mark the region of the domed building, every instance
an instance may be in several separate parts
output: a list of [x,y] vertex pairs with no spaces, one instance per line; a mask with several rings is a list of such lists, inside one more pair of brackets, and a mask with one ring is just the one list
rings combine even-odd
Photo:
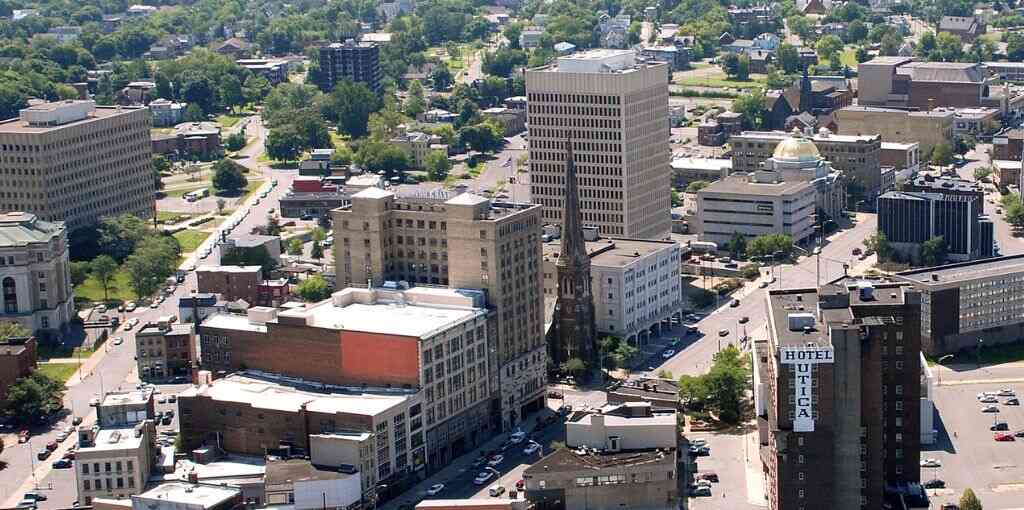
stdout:
[[828,161],[823,158],[814,142],[802,133],[794,129],[791,136],[778,144],[775,149],[772,157],[764,162],[764,171],[777,172],[782,180],[802,180],[812,182],[816,191],[817,209],[825,214],[830,219],[834,220],[840,217],[845,209],[845,200],[846,192],[842,172],[834,169]]

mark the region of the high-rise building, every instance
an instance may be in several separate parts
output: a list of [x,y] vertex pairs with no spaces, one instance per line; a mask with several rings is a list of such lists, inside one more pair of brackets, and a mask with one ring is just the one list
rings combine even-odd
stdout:
[[370,42],[360,42],[350,39],[342,43],[335,43],[320,48],[319,53],[320,79],[318,85],[324,92],[330,92],[340,82],[346,79],[365,85],[375,92],[380,92],[380,82],[381,76],[379,52],[379,46]]
[[602,235],[643,239],[663,239],[671,230],[669,185],[671,174],[669,163],[668,71],[665,63],[638,63],[632,50],[602,50],[588,51],[558,58],[554,64],[526,71],[528,106],[531,195],[534,202],[543,206],[543,223],[560,225],[565,205],[566,170],[565,143],[571,138],[578,177],[580,208],[584,225],[598,227]]
[[74,316],[73,290],[71,280],[67,235],[63,223],[42,221],[34,214],[20,212],[0,213],[0,286],[3,298],[3,307],[0,311],[0,320],[18,323],[30,331],[40,334],[47,332],[52,333],[63,328]]
[[153,217],[155,209],[155,187],[152,168],[150,133],[150,111],[144,107],[96,107],[93,101],[66,101],[34,105],[22,110],[19,118],[0,122],[0,207],[5,212],[22,211],[31,213],[46,221],[63,221],[69,231],[95,223],[103,217],[129,213],[145,218]]
[[338,285],[382,285],[385,281],[404,282],[410,285],[429,284],[486,291],[487,306],[496,313],[491,334],[494,359],[491,364],[492,412],[496,425],[503,429],[514,426],[527,413],[540,409],[544,404],[547,368],[547,350],[544,329],[541,226],[541,207],[537,205],[496,202],[468,193],[457,195],[445,192],[400,195],[377,188],[368,188],[352,196],[351,204],[333,211],[335,265]]
[[561,252],[555,264],[558,285],[550,343],[550,356],[552,363],[557,365],[574,358],[582,360],[591,369],[599,369],[599,355],[597,347],[594,298],[591,279],[590,260],[585,243],[580,217],[578,190],[573,153],[570,145],[567,158],[565,209],[563,213]]
[[762,439],[760,456],[764,465],[766,496],[769,510],[824,508],[845,509],[882,508],[889,491],[907,489],[920,478],[920,345],[921,295],[906,284],[836,283],[817,289],[772,290],[767,297],[768,339],[754,342],[754,399]]

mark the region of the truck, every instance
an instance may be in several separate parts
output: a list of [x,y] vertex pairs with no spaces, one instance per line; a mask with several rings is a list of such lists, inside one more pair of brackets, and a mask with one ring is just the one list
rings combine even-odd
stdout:
[[209,196],[209,188],[201,188],[184,194],[183,198],[188,202],[194,202],[203,198]]
[[694,253],[714,253],[718,251],[718,246],[716,243],[707,241],[693,241],[688,243],[690,248]]

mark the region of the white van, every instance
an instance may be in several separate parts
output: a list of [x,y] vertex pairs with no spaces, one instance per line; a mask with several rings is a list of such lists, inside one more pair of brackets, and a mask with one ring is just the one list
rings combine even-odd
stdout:
[[488,492],[491,497],[497,497],[502,495],[505,491],[505,487],[498,485],[490,487]]

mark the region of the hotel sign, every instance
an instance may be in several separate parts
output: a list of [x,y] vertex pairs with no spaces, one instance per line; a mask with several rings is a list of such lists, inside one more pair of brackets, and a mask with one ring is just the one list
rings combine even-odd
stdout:
[[813,405],[813,389],[811,365],[816,364],[831,364],[835,360],[832,347],[787,347],[780,349],[781,364],[793,365],[794,371],[794,380],[795,404],[793,428],[794,432],[814,432]]

